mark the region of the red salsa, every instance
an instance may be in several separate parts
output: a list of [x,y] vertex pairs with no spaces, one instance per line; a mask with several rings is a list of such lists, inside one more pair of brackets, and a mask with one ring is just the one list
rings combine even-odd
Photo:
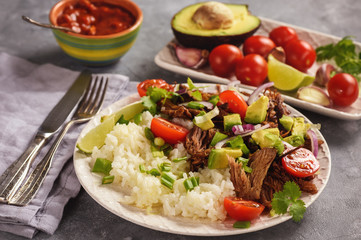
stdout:
[[129,28],[134,24],[136,20],[134,15],[133,15],[127,10],[119,6],[114,5],[102,2],[91,2],[88,0],[80,0],[74,5],[67,6],[57,20],[58,25],[70,28],[84,35],[105,35],[112,34],[120,32]]

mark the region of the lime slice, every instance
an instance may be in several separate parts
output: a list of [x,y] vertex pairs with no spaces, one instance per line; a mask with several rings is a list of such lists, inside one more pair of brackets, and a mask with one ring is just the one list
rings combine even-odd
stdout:
[[93,149],[95,146],[99,148],[103,146],[105,141],[106,135],[110,132],[111,132],[116,122],[115,121],[115,115],[110,115],[110,116],[106,118],[103,122],[94,128],[89,131],[77,144],[77,147],[83,152],[87,153],[91,153]]
[[104,144],[107,134],[112,131],[114,126],[123,114],[124,119],[129,120],[133,118],[137,114],[141,112],[144,108],[141,102],[136,102],[122,108],[117,112],[111,115],[106,116],[102,116],[101,120],[102,120],[100,124],[91,130],[77,143],[77,147],[83,152],[88,153],[92,153],[93,147],[101,148]]
[[292,91],[304,86],[310,85],[314,81],[314,77],[299,71],[291,66],[277,60],[271,55],[269,55],[268,60],[268,80],[274,82],[274,87],[280,90],[285,91]]

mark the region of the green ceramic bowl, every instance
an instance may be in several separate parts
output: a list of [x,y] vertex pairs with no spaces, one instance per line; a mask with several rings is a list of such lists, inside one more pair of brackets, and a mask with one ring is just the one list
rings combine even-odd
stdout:
[[[131,12],[136,18],[136,20],[133,26],[121,32],[113,34],[97,36],[92,36],[61,31],[62,30],[53,30],[53,33],[59,45],[66,54],[75,59],[78,60],[87,65],[94,66],[99,66],[111,64],[117,61],[131,48],[135,41],[143,20],[143,15],[141,9],[136,4],[129,0],[92,0],[92,2],[99,1],[122,7]],[[49,14],[49,19],[52,24],[57,25],[57,19],[62,13],[65,7],[76,4],[77,0],[62,0],[54,5]]]

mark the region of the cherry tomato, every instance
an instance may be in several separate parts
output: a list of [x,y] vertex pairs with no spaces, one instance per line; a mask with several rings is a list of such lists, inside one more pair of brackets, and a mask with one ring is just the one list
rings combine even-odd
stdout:
[[258,54],[265,58],[266,58],[272,49],[276,47],[275,43],[269,38],[264,36],[256,35],[255,35],[246,39],[246,40],[243,45],[243,54],[246,55],[253,53]]
[[153,134],[157,137],[161,137],[164,141],[171,144],[175,144],[179,142],[183,142],[185,139],[189,131],[185,128],[184,127],[171,122],[165,119],[158,117],[160,118],[153,118],[151,122],[151,130]]
[[230,77],[234,72],[235,67],[237,62],[241,59],[243,58],[243,54],[239,48],[233,45],[229,44],[223,44],[214,48],[210,53],[209,58],[209,62],[212,70],[215,74],[216,75],[222,77]]
[[312,66],[316,59],[316,53],[314,49],[308,42],[301,40],[293,40],[288,43],[284,49],[285,50],[286,58],[286,63],[299,70],[304,72],[309,68]]
[[242,119],[245,117],[246,111],[248,107],[247,103],[246,102],[243,98],[238,92],[231,90],[228,90],[221,92],[219,96],[219,104],[229,103],[228,104],[228,108],[234,113],[239,113]]
[[151,87],[156,87],[165,89],[169,91],[173,90],[173,87],[166,82],[165,80],[161,79],[147,79],[137,85],[137,88],[139,96],[141,97],[145,96],[148,88]]
[[257,86],[261,85],[265,80],[267,76],[268,72],[268,66],[266,61],[261,55],[255,54],[250,54],[245,56],[242,60],[237,63],[235,71],[235,76],[236,74],[237,79],[241,81],[241,83],[248,85]]
[[285,170],[290,174],[297,177],[301,177],[301,178],[310,176],[317,172],[320,166],[318,161],[315,157],[313,153],[309,150],[305,148],[299,148],[284,156],[282,159],[282,164]]
[[250,221],[259,217],[260,213],[261,214],[265,207],[261,204],[253,201],[247,200],[242,200],[241,198],[231,197],[225,197],[224,200],[224,205],[225,209],[230,217],[238,221]]
[[285,26],[280,26],[280,27],[273,28],[269,34],[270,39],[278,46],[285,47],[289,41],[296,39],[298,39],[298,36],[296,32],[293,28]]
[[359,87],[356,78],[351,75],[347,73],[339,73],[335,75],[328,81],[327,88],[329,95],[331,99],[336,105],[343,106],[348,106],[350,105],[357,100],[359,93]]

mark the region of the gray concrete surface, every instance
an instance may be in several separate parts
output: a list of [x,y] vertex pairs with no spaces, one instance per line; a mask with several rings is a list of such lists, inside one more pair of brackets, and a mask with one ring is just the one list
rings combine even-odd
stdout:
[[[257,232],[235,236],[222,237],[222,239],[298,239],[361,239],[361,134],[361,121],[343,121],[323,116],[307,111],[301,111],[312,121],[322,124],[322,132],[329,145],[332,158],[332,170],[330,179],[325,189],[318,199],[309,207],[301,223],[296,223],[288,221],[273,227]],[[56,0],[1,0],[0,9],[0,50],[29,60],[38,64],[49,63],[75,70],[80,70],[84,67],[65,55],[56,44],[51,31],[32,26],[21,21],[21,15],[27,15],[40,21],[47,22],[47,13]],[[183,7],[197,1],[183,0],[172,1],[156,0],[135,0],[144,12],[144,22],[138,38],[133,48],[116,64],[108,67],[91,69],[95,72],[119,73],[130,76],[131,81],[141,81],[147,78],[163,78],[171,82],[176,81],[180,82],[185,80],[184,76],[172,73],[157,67],[153,60],[158,51],[173,37],[170,27],[170,20],[173,14]],[[314,0],[292,1],[288,0],[258,1],[245,0],[241,2],[249,5],[249,9],[256,15],[269,18],[341,37],[349,35],[355,36],[355,40],[361,41],[361,0],[330,0],[326,1]],[[58,229],[53,236],[42,233],[37,234],[34,239],[128,239],[168,239],[173,240],[200,239],[196,237],[169,234],[147,229],[124,220],[109,212],[94,201],[83,189],[79,195],[68,203],[65,209],[63,218]],[[18,240],[23,238],[4,232],[0,232],[0,239]],[[228,2],[240,3],[236,0],[229,0]]]

